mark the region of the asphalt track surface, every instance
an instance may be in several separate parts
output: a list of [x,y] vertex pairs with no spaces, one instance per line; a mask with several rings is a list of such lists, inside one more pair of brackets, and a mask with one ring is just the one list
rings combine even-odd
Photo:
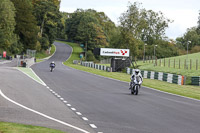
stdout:
[[[36,64],[32,67],[38,76],[46,83],[49,88],[58,94],[69,103],[71,107],[68,107],[45,87],[28,78],[18,71],[10,68],[0,68],[0,80],[3,84],[0,88],[5,95],[14,100],[26,106],[55,118],[86,130],[90,132],[117,133],[200,133],[200,101],[168,94],[143,87],[141,89],[138,96],[131,95],[128,89],[128,83],[118,81],[98,76],[71,68],[63,65],[62,62],[68,59],[72,50],[70,46],[60,43],[55,43],[57,49],[55,54],[48,60],[44,62]],[[25,123],[59,129],[71,133],[81,132],[71,128],[42,117],[29,111],[23,109],[9,102],[2,97],[0,97],[0,121],[7,121]],[[56,71],[50,72],[48,66],[51,61],[56,61]],[[92,128],[89,124],[93,124],[98,128]],[[87,121],[83,120],[81,116],[87,117]],[[76,112],[80,112],[82,116],[76,115]],[[77,110],[75,111],[71,110],[72,107]],[[10,79],[9,81],[5,79]]]

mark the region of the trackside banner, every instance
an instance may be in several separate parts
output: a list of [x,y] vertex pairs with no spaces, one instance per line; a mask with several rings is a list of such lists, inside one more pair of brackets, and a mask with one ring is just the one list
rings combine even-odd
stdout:
[[129,57],[129,51],[131,50],[127,49],[117,49],[105,48],[101,48],[100,51],[100,55],[103,56],[116,56]]

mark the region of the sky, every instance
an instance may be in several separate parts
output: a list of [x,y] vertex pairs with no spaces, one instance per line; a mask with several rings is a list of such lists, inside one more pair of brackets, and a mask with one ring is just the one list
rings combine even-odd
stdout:
[[174,22],[169,24],[169,26],[166,30],[166,36],[172,39],[183,36],[187,29],[192,27],[197,26],[198,16],[199,18],[200,6],[200,0],[136,0],[85,0],[61,0],[60,12],[61,11],[72,13],[77,9],[79,8],[84,9],[93,9],[99,12],[104,12],[117,26],[119,23],[119,18],[123,12],[124,13],[128,8],[128,2],[132,3],[137,2],[142,3],[142,7],[146,9],[147,10],[152,10],[156,12],[160,11],[165,15],[163,16],[167,18],[174,21]]

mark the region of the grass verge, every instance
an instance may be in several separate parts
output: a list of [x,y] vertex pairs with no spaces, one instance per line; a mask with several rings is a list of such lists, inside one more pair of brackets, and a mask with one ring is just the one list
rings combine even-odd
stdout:
[[[192,86],[186,85],[182,86],[174,84],[171,84],[163,81],[148,79],[144,79],[143,86],[144,86],[167,92],[175,94],[192,98],[199,99],[200,101],[200,87],[196,86]],[[63,63],[66,65],[73,68],[84,71],[99,75],[110,78],[116,79],[121,81],[130,82],[130,75],[124,73],[116,72],[112,72],[112,73],[99,70],[98,70],[91,68],[78,65],[73,64],[73,60],[80,60],[79,55],[80,52],[82,52],[82,48],[79,47],[79,45],[74,43],[63,42],[61,43],[65,43],[69,45],[73,48],[73,52],[70,59]]]
[[17,67],[17,69],[21,71],[32,78],[33,79],[39,83],[43,85],[44,85],[43,81],[31,70],[31,68]]
[[0,133],[64,133],[64,132],[52,129],[42,127],[27,125],[20,124],[10,123],[4,122],[0,122]]
[[54,53],[56,49],[55,45],[52,45],[51,50],[49,55],[46,51],[37,52],[36,54],[36,58],[37,60],[35,61],[39,62],[43,61],[45,57],[46,58],[50,56]]

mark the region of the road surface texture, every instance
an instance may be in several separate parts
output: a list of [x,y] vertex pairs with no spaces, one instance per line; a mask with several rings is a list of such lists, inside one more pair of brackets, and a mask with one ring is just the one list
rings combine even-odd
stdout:
[[[200,101],[168,94],[143,87],[141,89],[138,96],[131,95],[128,89],[129,85],[127,83],[105,78],[71,68],[63,65],[62,62],[68,59],[72,50],[68,45],[56,42],[55,44],[56,48],[56,53],[47,61],[32,66],[33,69],[40,78],[55,92],[67,101],[76,111],[79,112],[89,120],[83,121],[89,125],[93,123],[93,127],[96,132],[111,133],[200,133]],[[46,110],[51,110],[49,115],[54,115],[58,113],[63,117],[64,107],[56,108],[56,111],[51,108],[49,109],[47,105],[43,109],[39,108],[37,109],[41,111]],[[41,89],[35,91],[42,94],[44,99],[51,97],[49,92],[42,92],[46,89]],[[51,61],[55,61],[56,65],[55,71],[50,72],[49,65]],[[62,104],[52,98],[49,104],[57,104],[62,106]],[[36,103],[30,106],[35,106],[40,101],[36,101]],[[25,86],[21,93],[23,93],[26,87]],[[33,97],[28,99],[34,98],[34,92]],[[81,119],[82,117],[77,115]]]
[[[75,113],[63,102],[59,98],[52,94],[46,86],[44,86],[33,80],[18,70],[12,67],[8,67],[4,66],[0,68],[0,121],[19,123],[46,127],[61,130],[68,133],[84,133],[76,128],[80,128],[82,130],[87,131],[91,133],[97,133],[92,128]],[[20,106],[15,103],[11,102],[11,100],[20,104],[26,107],[24,108]],[[33,109],[31,111],[26,108]],[[69,127],[68,125],[76,127]],[[37,111],[38,113],[34,113]]]

